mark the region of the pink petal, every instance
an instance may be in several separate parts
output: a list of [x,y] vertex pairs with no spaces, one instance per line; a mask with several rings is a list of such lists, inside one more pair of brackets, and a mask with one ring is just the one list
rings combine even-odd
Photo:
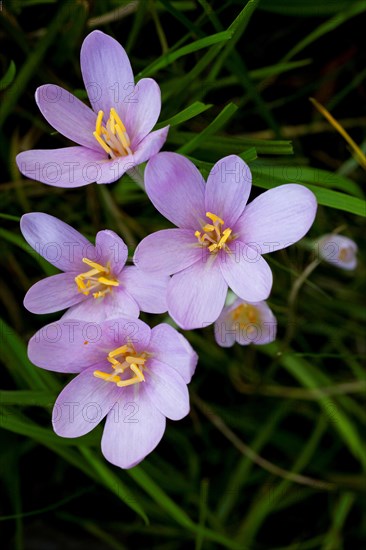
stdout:
[[79,372],[88,367],[96,364],[101,361],[105,361],[107,353],[101,346],[103,335],[103,330],[100,324],[92,322],[86,322],[74,319],[62,319],[60,321],[48,324],[38,331],[30,340],[28,346],[28,357],[36,366],[49,370],[59,372],[74,373]]
[[157,273],[167,275],[178,272],[201,260],[205,260],[207,256],[207,249],[199,246],[196,238],[192,230],[178,229],[168,229],[155,232],[143,239],[136,249],[134,257],[134,262],[139,269],[151,273]]
[[168,293],[167,297],[169,314],[181,328],[187,330],[195,328],[202,328],[212,323],[217,319],[223,308],[227,291],[227,285],[221,273],[219,264],[216,258],[214,264],[211,257],[208,262],[197,262],[187,269],[176,274],[172,278],[168,286]]
[[90,33],[85,39],[82,45],[80,57],[81,69],[85,86],[92,106],[96,114],[101,109],[108,119],[110,110],[113,106],[118,112],[120,108],[124,103],[130,97],[134,90],[134,79],[132,69],[127,54],[121,45],[113,38],[100,31],[97,30]]
[[146,272],[144,272],[134,266],[128,266],[123,271],[120,277],[121,283],[123,287],[138,303],[140,310],[150,313],[163,313],[167,311],[166,295],[169,278],[165,276],[159,276]]
[[114,232],[110,230],[104,230],[98,232],[96,236],[96,243],[95,247],[96,253],[96,257],[91,259],[105,266],[109,263],[113,276],[117,276],[122,270],[127,260],[128,253],[128,249],[122,238],[121,238]]
[[100,147],[93,135],[96,123],[96,114],[88,107],[77,98],[64,89],[56,85],[50,84],[39,87],[36,91],[35,97],[38,106],[43,115],[50,125],[63,135],[78,144],[101,153]]
[[189,396],[187,386],[183,379],[174,368],[160,362],[153,357],[148,363],[148,371],[146,375],[146,392],[155,406],[159,409],[162,414],[172,420],[180,420],[188,414],[190,409],[189,402]]
[[20,222],[20,229],[25,239],[32,248],[50,263],[63,271],[72,271],[74,275],[84,272],[88,270],[88,266],[82,262],[82,257],[89,257],[94,254],[94,246],[82,235],[72,227],[64,222],[55,217],[48,214],[37,212],[33,212],[28,214],[23,215]]
[[131,468],[145,458],[159,443],[164,433],[166,421],[164,415],[154,406],[141,382],[136,391],[134,387],[122,389],[120,400],[113,410],[108,414],[101,444],[103,453],[106,459],[113,464],[122,468]]
[[138,145],[149,133],[155,125],[159,117],[161,108],[161,93],[158,85],[152,78],[146,78],[140,80],[135,86],[133,93],[129,95],[122,107],[121,114],[122,120],[127,130],[131,143],[131,147],[133,152]]
[[109,412],[114,407],[119,396],[120,390],[115,384],[96,378],[93,374],[96,369],[94,366],[85,370],[77,376],[65,387],[56,400],[53,411],[52,420],[54,430],[56,434],[62,437],[73,438],[82,436],[91,431]]
[[200,229],[201,223],[205,219],[204,186],[204,181],[200,173],[193,163],[181,155],[169,152],[164,152],[152,157],[145,170],[145,185],[148,196],[160,213],[177,226],[195,231]]
[[161,363],[165,363],[178,372],[186,384],[189,383],[194,373],[198,359],[197,355],[185,337],[172,327],[165,322],[154,327],[151,332],[150,349],[153,353],[155,358]]
[[239,157],[235,155],[231,155],[224,158],[217,162],[212,169],[209,175],[206,186],[205,203],[206,211],[210,212],[218,216],[224,220],[226,226],[232,226],[243,212],[250,193],[252,179],[250,170],[246,163]]
[[243,214],[237,222],[235,229],[241,236],[241,240],[256,248],[263,254],[284,248],[298,241],[308,232],[315,218],[317,207],[316,199],[313,193],[305,187],[297,184],[286,184],[264,192],[250,203],[245,209]]
[[267,263],[257,251],[250,248],[242,242],[238,241],[234,241],[231,246],[231,253],[224,252],[220,256],[220,264],[221,272],[228,286],[241,298],[248,301],[253,302],[264,300],[268,298],[272,285],[272,273]]
[[87,297],[78,292],[77,286],[75,282],[75,273],[61,273],[46,278],[34,284],[28,291],[24,299],[24,307],[33,313],[40,314],[53,313],[67,308],[85,300]]
[[102,168],[106,163],[109,164],[106,154],[100,147],[100,152],[79,146],[58,149],[44,150],[31,150],[18,154],[16,158],[16,162],[19,169],[22,174],[31,179],[56,187],[74,188],[84,186],[97,181],[101,178]]
[[138,317],[140,312],[137,302],[123,289],[118,287],[113,289],[111,292],[99,298],[95,298],[90,295],[87,300],[70,308],[62,317],[62,319],[76,319],[86,321],[91,321],[95,323],[100,323],[106,320],[119,318],[125,316]]

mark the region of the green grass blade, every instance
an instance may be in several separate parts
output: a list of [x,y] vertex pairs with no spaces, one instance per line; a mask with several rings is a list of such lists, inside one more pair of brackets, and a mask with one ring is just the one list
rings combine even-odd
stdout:
[[224,107],[224,108],[219,114],[200,134],[196,134],[191,140],[177,150],[180,154],[189,153],[198,148],[201,144],[205,143],[207,137],[221,129],[230,119],[234,115],[237,110],[237,106],[231,103]]

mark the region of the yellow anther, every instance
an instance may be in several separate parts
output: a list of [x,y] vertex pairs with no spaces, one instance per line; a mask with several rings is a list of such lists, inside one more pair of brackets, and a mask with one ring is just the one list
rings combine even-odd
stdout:
[[111,118],[115,120],[122,130],[124,132],[126,132],[126,129],[122,121],[114,108],[111,108],[110,112]]
[[216,215],[209,212],[206,212],[206,217],[207,217],[213,221],[215,224],[215,222],[220,224],[222,225],[224,224],[224,220],[223,220],[219,217]]
[[96,131],[92,133],[98,142],[102,147],[106,153],[110,155],[112,154],[112,150],[98,134]]
[[109,286],[119,286],[119,282],[115,280],[111,280],[104,277],[99,277],[98,280],[99,283]]
[[107,373],[98,370],[93,372],[93,375],[98,378],[102,379],[109,382],[119,383],[121,379],[120,378],[119,376],[113,374],[111,375]]
[[227,251],[229,250],[226,244],[230,237],[231,241],[232,228],[227,228],[223,230],[224,221],[218,216],[210,212],[206,212],[206,216],[214,223],[210,224],[206,224],[202,227],[203,235],[201,235],[201,232],[197,230],[194,235],[198,240],[199,244],[208,247],[209,252],[214,253],[223,248]]
[[[98,298],[103,297],[106,293],[111,291],[110,287],[119,286],[119,281],[113,278],[110,278],[110,273],[109,262],[106,267],[87,258],[83,258],[82,261],[93,268],[85,273],[78,274],[74,279],[79,291],[88,296],[90,292],[95,289],[96,290],[93,294],[93,298]],[[103,286],[108,288],[99,288]]]
[[99,136],[101,132],[101,130],[102,121],[104,114],[104,113],[101,109],[98,113],[97,119],[96,122],[96,132]]
[[92,267],[96,270],[100,271],[101,272],[105,271],[106,268],[100,264],[97,263],[87,258],[83,258],[82,261],[91,267]]
[[107,154],[113,159],[122,156],[126,156],[133,153],[130,147],[130,140],[126,128],[118,114],[114,108],[111,108],[109,117],[107,123],[103,127],[103,120],[104,112],[100,110],[98,113],[96,121],[96,128],[93,134],[95,138]]
[[[109,352],[106,359],[111,363],[111,367],[115,370],[110,374],[100,371],[95,371],[94,376],[101,378],[108,382],[113,382],[119,387],[125,387],[145,381],[145,377],[143,371],[148,354],[144,353],[138,355],[135,350],[132,344],[128,344],[115,349]],[[135,375],[130,378],[124,376],[122,377],[121,375],[127,374],[128,370]]]
[[146,359],[137,357],[130,356],[126,356],[125,360],[126,360],[127,363],[134,364],[144,364]]

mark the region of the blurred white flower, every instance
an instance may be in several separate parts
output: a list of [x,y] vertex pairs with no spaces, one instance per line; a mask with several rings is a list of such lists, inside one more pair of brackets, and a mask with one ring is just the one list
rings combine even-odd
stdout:
[[352,270],[356,268],[357,264],[357,259],[356,255],[358,248],[355,242],[351,239],[342,235],[327,234],[317,241],[318,249],[320,258],[327,262],[335,265],[340,268],[347,270]]

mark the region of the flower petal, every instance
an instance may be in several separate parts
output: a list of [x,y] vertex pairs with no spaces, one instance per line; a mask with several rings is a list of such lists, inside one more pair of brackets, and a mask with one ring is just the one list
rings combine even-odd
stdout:
[[151,158],[146,168],[145,173],[145,185],[147,194],[154,205],[160,213],[173,223],[179,227],[196,230],[200,229],[200,222],[204,220],[205,216],[204,187],[204,181],[200,173],[193,163],[181,155],[169,152],[163,152]]
[[75,281],[75,273],[61,273],[46,278],[35,283],[28,291],[24,299],[24,305],[30,312],[38,314],[44,314],[56,312],[67,308],[85,300],[87,297],[79,293]]
[[136,249],[134,257],[134,262],[139,269],[151,273],[156,273],[168,275],[178,272],[188,267],[194,263],[200,260],[204,261],[207,256],[207,249],[199,246],[192,230],[178,229],[173,228],[165,230],[158,231],[149,235],[142,240]]
[[126,128],[131,142],[131,148],[133,152],[138,145],[149,133],[155,125],[159,117],[161,108],[161,94],[159,86],[156,81],[150,78],[146,78],[140,80],[136,85],[133,93],[126,100],[121,107],[121,117]]
[[93,111],[77,98],[66,90],[56,85],[50,84],[39,87],[36,91],[35,98],[38,106],[42,114],[51,126],[63,135],[78,144],[93,150],[100,152],[100,147],[93,135],[96,123],[96,115]]
[[169,128],[168,126],[164,128],[150,133],[140,142],[133,154],[128,155],[124,157],[118,157],[110,160],[98,163],[98,176],[95,181],[99,184],[104,184],[113,182],[121,178],[125,172],[133,169],[140,164],[148,160],[160,150],[166,139]]
[[151,329],[147,324],[134,317],[125,315],[118,318],[107,320],[101,323],[100,326],[102,336],[101,336],[100,340],[103,346],[104,350],[112,350],[131,341],[137,353],[145,351],[148,349],[151,336]]
[[163,415],[172,420],[180,420],[188,414],[190,409],[188,389],[186,384],[183,379],[177,371],[166,364],[160,362],[154,358],[149,360],[148,371],[146,378],[146,392],[155,406],[159,409]]
[[160,362],[168,365],[172,368],[176,370],[187,385],[189,383],[194,373],[198,360],[198,356],[185,337],[172,327],[165,322],[154,327],[151,332],[150,349],[153,353],[155,358]]
[[97,259],[94,260],[104,266],[105,266],[109,263],[113,275],[116,276],[121,272],[127,260],[128,253],[128,249],[122,238],[121,238],[114,232],[110,230],[104,230],[98,232],[96,236],[96,251]]
[[168,276],[161,276],[159,277],[150,273],[144,272],[134,266],[128,266],[123,271],[120,277],[121,283],[123,287],[138,303],[140,310],[150,313],[163,313],[167,311],[166,293],[169,280]]
[[93,245],[81,234],[69,225],[55,217],[48,214],[37,212],[33,212],[22,216],[20,223],[20,229],[25,239],[32,248],[50,263],[63,271],[82,272],[86,271],[88,266],[82,262],[82,258],[95,254]]
[[123,47],[113,38],[100,31],[97,30],[90,33],[85,39],[82,45],[80,57],[81,69],[84,82],[93,110],[97,113],[101,109],[108,119],[111,107],[116,108],[117,112],[134,90],[134,77],[129,59]]
[[106,320],[119,318],[122,316],[138,317],[140,312],[137,302],[124,289],[114,288],[111,293],[99,298],[89,296],[87,300],[70,308],[62,317],[62,319],[76,319],[86,321],[91,321],[95,323],[100,323]]
[[308,232],[315,218],[317,207],[316,199],[313,193],[304,186],[296,184],[286,184],[266,191],[251,202],[245,209],[243,214],[238,221],[235,228],[241,235],[241,239],[251,246],[252,243],[263,254],[284,248],[298,241]]
[[166,422],[165,417],[154,405],[147,394],[145,389],[140,383],[136,394],[133,388],[123,388],[118,406],[107,417],[101,444],[103,453],[106,459],[113,464],[122,468],[131,468],[145,458],[159,443],[164,433]]
[[28,346],[28,356],[31,362],[39,367],[56,372],[77,373],[90,366],[98,364],[98,362],[106,360],[106,352],[101,345],[104,334],[100,324],[92,322],[86,322],[74,319],[60,320],[60,321],[48,324],[38,331],[30,340]]
[[186,330],[205,327],[212,323],[217,319],[223,308],[227,291],[227,285],[221,273],[219,264],[216,259],[213,265],[210,257],[207,263],[201,261],[197,262],[187,269],[174,275],[169,283],[167,297],[169,314],[180,327]]
[[257,251],[249,247],[245,243],[238,241],[234,241],[231,246],[231,253],[223,253],[220,257],[220,264],[221,272],[228,286],[241,298],[248,301],[253,302],[264,300],[268,297],[272,286],[272,273],[267,263]]
[[205,198],[205,203],[206,211],[210,212],[218,216],[224,220],[226,226],[232,226],[243,212],[249,196],[251,188],[252,177],[249,167],[239,156],[233,155],[223,158],[215,164],[210,173],[207,180]]
[[100,152],[79,146],[48,150],[30,150],[18,154],[16,158],[16,162],[19,169],[22,174],[31,179],[56,187],[74,188],[84,186],[99,180],[101,176],[105,163],[109,164],[106,154],[101,148]]
[[116,385],[97,378],[93,374],[95,367],[92,367],[85,370],[77,376],[65,387],[56,400],[53,411],[52,420],[54,430],[56,434],[62,437],[73,438],[84,435],[89,432],[106,416],[116,403],[120,392]]

